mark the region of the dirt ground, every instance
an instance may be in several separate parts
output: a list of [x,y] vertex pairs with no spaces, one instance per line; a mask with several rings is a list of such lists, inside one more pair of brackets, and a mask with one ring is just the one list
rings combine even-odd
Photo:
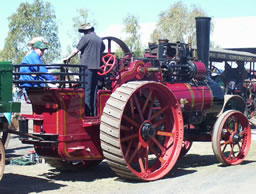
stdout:
[[[95,194],[154,194],[214,194],[218,193],[227,194],[240,194],[242,193],[251,194],[255,193],[256,167],[256,135],[254,133],[250,150],[246,159],[241,165],[225,167],[220,164],[214,156],[210,142],[193,143],[192,148],[185,157],[177,161],[176,165],[167,176],[159,180],[152,182],[139,182],[127,181],[119,178],[110,168],[105,161],[101,163],[96,167],[90,168],[86,170],[75,172],[60,172],[46,164],[41,163],[27,166],[15,165],[7,164],[11,159],[15,159],[29,154],[33,149],[32,145],[22,144],[16,135],[12,135],[9,145],[6,151],[6,166],[3,178],[0,182],[0,194],[10,194],[15,193],[20,194],[33,193],[68,194],[72,193]],[[28,106],[21,112],[29,114],[30,110]]]
[[[87,170],[76,172],[69,172],[61,173],[47,164],[38,164],[27,166],[13,165],[7,164],[4,175],[0,184],[0,194],[16,193],[20,194],[31,193],[60,193],[64,194],[68,193],[111,194],[119,193],[126,194],[141,194],[145,193],[170,194],[192,193],[199,194],[214,194],[219,193],[226,194],[255,193],[256,167],[256,140],[252,140],[250,151],[246,159],[241,165],[226,167],[222,166],[216,159],[212,151],[211,143],[193,143],[192,148],[186,156],[178,161],[173,169],[167,176],[160,180],[152,182],[135,182],[127,181],[119,178],[115,174],[109,167],[105,161],[96,167]],[[12,136],[9,147],[6,151],[7,161],[14,157],[19,157],[28,154],[33,148],[29,145],[21,144],[16,136]]]

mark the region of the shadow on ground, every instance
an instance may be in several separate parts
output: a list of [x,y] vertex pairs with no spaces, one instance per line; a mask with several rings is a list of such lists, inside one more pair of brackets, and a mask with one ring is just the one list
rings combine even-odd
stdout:
[[6,173],[8,174],[5,174],[0,183],[0,193],[2,194],[6,194],[10,193],[15,194],[15,193],[20,194],[25,194],[33,192],[38,193],[43,191],[47,191],[56,190],[60,188],[65,186],[65,185],[54,183],[50,180],[49,180],[42,178],[33,177],[15,174],[10,173]]
[[[139,182],[141,181],[128,180],[120,178],[113,172],[107,164],[107,162],[103,161],[97,166],[75,172],[74,171],[70,172],[61,172],[58,170],[54,168],[51,169],[46,173],[39,175],[45,177],[52,180],[71,181],[82,181],[89,182],[94,181],[98,179],[110,178],[114,178],[115,181],[131,183],[144,183],[143,181]],[[189,154],[178,160],[173,168],[169,173],[168,175],[164,177],[164,179],[171,178],[180,177],[178,176],[183,176],[197,172],[196,168],[198,167],[205,166],[210,166],[218,163],[214,155],[205,155]]]
[[100,179],[117,177],[117,176],[110,168],[107,164],[107,163],[103,161],[97,166],[91,167],[84,169],[80,169],[75,171],[61,172],[58,170],[54,168],[51,169],[46,173],[39,175],[45,177],[52,180],[71,181],[78,181],[91,182],[97,180],[95,179]]

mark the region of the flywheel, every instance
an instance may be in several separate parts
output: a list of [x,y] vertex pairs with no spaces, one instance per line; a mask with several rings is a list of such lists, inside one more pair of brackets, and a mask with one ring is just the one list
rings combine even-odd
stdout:
[[116,89],[112,94],[106,104],[101,118],[100,133],[101,145],[105,159],[113,171],[122,178],[131,179],[136,179],[149,181],[159,179],[168,174],[175,164],[179,156],[183,140],[184,130],[182,113],[178,102],[170,90],[161,83],[150,81],[136,81],[129,82]]

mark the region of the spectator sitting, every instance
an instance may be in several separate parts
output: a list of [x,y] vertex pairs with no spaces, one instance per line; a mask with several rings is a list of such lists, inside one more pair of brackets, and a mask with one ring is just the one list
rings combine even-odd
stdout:
[[27,45],[32,49],[25,55],[29,55],[33,50],[33,47],[34,43],[40,41],[47,45],[49,44],[44,38],[40,36],[41,37],[35,37],[30,41],[29,41]]
[[[42,81],[45,80],[49,80],[56,81],[56,80],[52,75],[46,74],[39,74],[41,75],[32,74],[32,73],[32,72],[36,72],[47,73],[48,71],[45,66],[24,66],[20,67],[20,72],[29,73],[31,73],[31,74],[23,75],[20,76],[19,80],[22,81],[28,80],[29,81],[37,80],[37,79]],[[22,64],[43,64],[41,57],[43,56],[44,52],[47,48],[46,44],[41,41],[38,41],[33,44],[31,53],[25,56],[21,63]],[[23,87],[43,87],[46,85],[43,83],[21,83],[20,86]]]

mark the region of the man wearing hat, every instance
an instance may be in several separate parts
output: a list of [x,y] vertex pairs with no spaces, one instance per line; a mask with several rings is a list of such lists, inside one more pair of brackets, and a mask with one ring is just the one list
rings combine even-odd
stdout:
[[69,56],[64,59],[64,63],[69,62],[71,58],[78,54],[79,52],[81,53],[80,58],[80,64],[89,69],[85,70],[87,71],[87,77],[83,78],[86,84],[84,85],[85,93],[85,115],[88,116],[95,116],[96,114],[96,108],[95,110],[96,102],[97,87],[98,81],[98,76],[97,72],[100,68],[101,59],[103,51],[105,50],[105,46],[102,40],[94,31],[94,27],[92,26],[88,23],[82,25],[81,26],[78,30],[79,32],[84,34],[81,38],[75,49],[73,50]]
[[32,49],[25,55],[29,55],[33,50],[33,47],[34,43],[40,41],[47,45],[49,43],[44,39],[45,38],[40,36],[38,37],[33,37],[32,40],[29,41],[27,45]]
[[[32,48],[32,52],[24,57],[24,58],[21,63],[22,64],[43,64],[41,58],[47,48],[47,46],[44,42],[40,41],[37,41],[33,43]],[[48,71],[45,66],[39,66],[39,70],[37,66],[23,66],[21,67],[20,68],[20,72],[29,73],[31,73],[31,74],[23,75],[20,76],[19,80],[23,81],[26,80],[36,80],[38,79],[36,74],[32,74],[32,73],[33,72],[38,72],[47,73]],[[46,86],[42,83],[23,83],[19,86],[24,87],[43,87]],[[39,75],[39,80],[49,80],[56,81],[56,80],[52,75],[46,74],[43,74]]]

